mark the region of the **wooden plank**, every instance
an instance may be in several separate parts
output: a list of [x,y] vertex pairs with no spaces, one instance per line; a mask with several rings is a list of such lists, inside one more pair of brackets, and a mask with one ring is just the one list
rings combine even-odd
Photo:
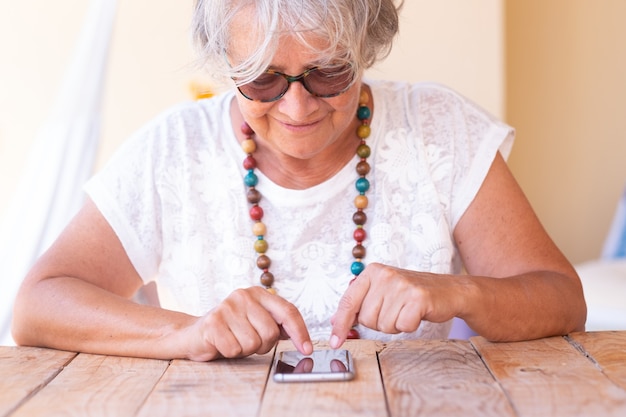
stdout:
[[485,416],[513,416],[514,413],[504,393],[489,372],[469,342],[456,340],[417,340],[391,343],[379,354],[380,365],[390,409],[390,414],[395,417],[404,416]]
[[621,387],[626,390],[626,331],[606,331],[604,332],[574,333],[569,336],[570,342],[576,342],[575,346],[592,359],[602,370],[606,374],[608,378]]
[[84,354],[79,354],[62,372],[36,395],[16,411],[11,417],[26,416],[51,416],[55,415],[74,416],[134,416],[169,364],[167,361]]
[[220,360],[204,363],[181,360],[172,361],[171,365],[138,414],[146,417],[217,416],[243,416],[247,417],[256,415],[260,403],[268,373],[274,352],[263,355],[255,355],[241,359]]
[[488,367],[505,391],[517,413],[521,416],[618,416],[622,417],[626,415],[626,393],[605,377],[594,364],[572,346],[562,337],[556,337],[516,343],[491,343],[480,337],[475,337],[470,339]]
[[[326,416],[334,417],[369,416],[388,416],[383,389],[377,358],[377,353],[384,346],[379,342],[364,340],[348,340],[344,345],[353,355],[356,374],[354,379],[350,381],[283,383],[278,383],[269,378],[263,398],[259,417],[270,417],[296,415],[300,417],[311,416],[321,417]],[[290,342],[282,343],[277,347],[277,351],[290,350],[294,349]],[[329,349],[326,342],[318,342],[314,344],[314,349]]]
[[0,346],[0,416],[4,416],[9,414],[48,383],[75,357],[76,353],[41,348]]

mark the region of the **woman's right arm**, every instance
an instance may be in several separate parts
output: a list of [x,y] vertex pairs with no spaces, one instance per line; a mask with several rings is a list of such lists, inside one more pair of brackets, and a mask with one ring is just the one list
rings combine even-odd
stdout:
[[203,317],[197,317],[156,307],[136,303],[130,300],[142,284],[142,280],[134,268],[115,233],[93,203],[89,200],[55,242],[38,260],[26,277],[15,300],[13,324],[13,338],[19,344],[93,353],[166,359],[185,358],[196,360],[210,360],[220,357],[236,357],[268,352],[284,332],[289,335],[297,348],[305,353],[312,349],[306,327],[297,309],[291,304],[259,287],[235,291],[221,304]]

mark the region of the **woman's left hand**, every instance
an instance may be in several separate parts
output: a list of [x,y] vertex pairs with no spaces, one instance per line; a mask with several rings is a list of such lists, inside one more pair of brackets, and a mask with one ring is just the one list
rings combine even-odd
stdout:
[[330,342],[331,348],[337,348],[343,344],[352,326],[358,323],[375,330],[390,334],[416,331],[423,319],[433,322],[444,322],[453,318],[458,312],[450,280],[434,274],[410,271],[376,263],[372,263],[353,281],[340,300],[338,308],[332,320],[333,328]]

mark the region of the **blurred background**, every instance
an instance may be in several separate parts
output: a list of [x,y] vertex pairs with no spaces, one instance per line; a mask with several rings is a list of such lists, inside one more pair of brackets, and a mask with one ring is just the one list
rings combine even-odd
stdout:
[[[550,235],[574,264],[599,258],[620,197],[626,185],[626,30],[626,0],[548,0],[407,0],[401,16],[401,34],[390,57],[366,74],[370,77],[416,81],[435,81],[450,85],[517,129],[517,137],[509,164]],[[118,0],[103,86],[101,114],[103,126],[92,170],[98,170],[126,137],[152,117],[178,101],[194,99],[193,89],[211,87],[209,80],[194,68],[188,33],[192,0]],[[27,2],[0,0],[0,211],[1,221],[15,195],[35,139],[50,111],[70,61],[90,2],[85,0],[31,0]]]

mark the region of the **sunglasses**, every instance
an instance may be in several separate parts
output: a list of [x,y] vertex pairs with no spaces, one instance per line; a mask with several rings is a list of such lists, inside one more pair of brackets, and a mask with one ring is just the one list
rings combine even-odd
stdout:
[[262,102],[272,102],[278,100],[283,97],[293,82],[300,82],[309,93],[315,97],[326,98],[338,96],[349,89],[354,82],[355,76],[351,66],[345,64],[344,66],[332,68],[321,68],[317,67],[311,68],[296,76],[292,76],[276,71],[269,69],[252,81],[237,87],[240,93],[246,98],[250,100]]

